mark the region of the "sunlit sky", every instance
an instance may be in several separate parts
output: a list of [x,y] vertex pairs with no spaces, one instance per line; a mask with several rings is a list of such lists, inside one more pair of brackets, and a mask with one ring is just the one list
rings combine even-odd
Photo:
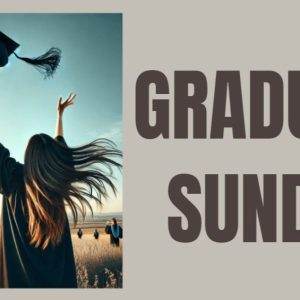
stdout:
[[[17,52],[21,56],[33,57],[41,55],[52,46],[59,47],[62,51],[62,58],[61,65],[52,79],[44,80],[41,74],[30,66],[12,56],[9,65],[0,69],[0,105],[1,109],[0,126],[0,142],[10,150],[12,156],[22,163],[27,141],[34,134],[43,132],[53,136],[55,127],[56,111],[56,104],[59,96],[65,97],[71,92],[75,92],[77,96],[75,103],[64,115],[64,135],[67,142],[70,146],[78,146],[100,137],[106,137],[111,139],[122,149],[122,14],[0,14],[0,31],[9,36],[21,45]],[[117,197],[111,195],[110,200],[105,203],[103,212],[122,212],[122,177],[121,173],[116,173],[116,182],[119,192]]]

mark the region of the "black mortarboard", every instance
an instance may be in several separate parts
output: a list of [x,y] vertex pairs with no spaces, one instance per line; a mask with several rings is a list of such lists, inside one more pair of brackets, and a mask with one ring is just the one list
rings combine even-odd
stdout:
[[40,56],[35,58],[31,58],[21,57],[16,54],[15,51],[20,45],[0,31],[0,67],[4,67],[8,62],[9,57],[12,53],[19,59],[24,61],[33,66],[47,78],[51,77],[54,73],[58,66],[60,62],[61,54],[61,50],[57,48],[53,47],[49,49],[46,53]]

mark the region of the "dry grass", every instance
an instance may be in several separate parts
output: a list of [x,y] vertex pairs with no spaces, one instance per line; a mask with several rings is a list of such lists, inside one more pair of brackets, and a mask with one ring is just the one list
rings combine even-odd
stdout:
[[82,239],[78,239],[77,234],[72,234],[73,245],[77,271],[78,288],[122,288],[122,244],[118,248],[110,245],[110,240],[109,235],[101,234],[99,239],[95,240],[91,233],[83,235]]

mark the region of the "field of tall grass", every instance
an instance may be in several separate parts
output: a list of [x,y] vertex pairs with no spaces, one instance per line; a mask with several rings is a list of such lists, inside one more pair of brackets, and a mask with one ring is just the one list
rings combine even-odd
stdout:
[[80,240],[75,233],[72,234],[72,238],[75,258],[77,273],[78,288],[122,288],[123,275],[122,272],[122,241],[119,248],[113,247],[110,243],[110,237],[102,232],[101,233],[100,238],[96,241],[91,233],[85,234]]

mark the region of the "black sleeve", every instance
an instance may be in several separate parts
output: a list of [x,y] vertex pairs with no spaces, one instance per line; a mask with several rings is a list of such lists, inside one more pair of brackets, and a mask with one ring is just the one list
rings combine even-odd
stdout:
[[10,157],[10,153],[8,149],[6,149],[1,143],[0,146],[0,193],[5,195],[9,195],[13,188],[13,186],[16,182],[16,176],[19,174],[18,169],[23,166],[15,160],[16,159]]
[[111,229],[109,225],[108,225],[105,227],[105,231],[107,234],[111,234]]

